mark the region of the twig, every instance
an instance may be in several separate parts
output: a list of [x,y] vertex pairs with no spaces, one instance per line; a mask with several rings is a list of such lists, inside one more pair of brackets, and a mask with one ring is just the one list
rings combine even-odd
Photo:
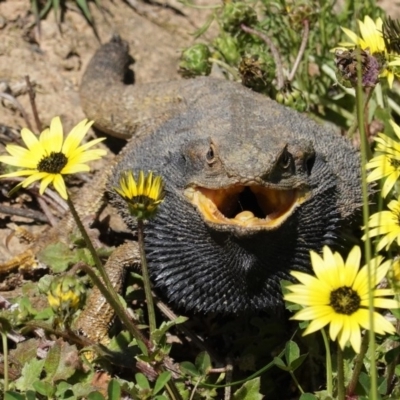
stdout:
[[55,192],[48,188],[47,188],[45,192],[42,196],[43,199],[54,208],[61,214],[64,214],[67,210],[68,212],[68,206],[64,200]]
[[19,101],[13,96],[7,93],[1,92],[0,93],[0,98],[3,98],[8,101],[12,103],[20,112],[25,121],[26,124],[29,129],[32,130],[32,127],[28,116],[25,110]]
[[49,222],[48,218],[42,213],[38,211],[31,210],[22,208],[16,208],[11,206],[7,206],[0,204],[0,213],[6,214],[9,215],[14,215],[32,219],[36,221],[47,223]]
[[[47,200],[52,200],[52,204],[62,213],[63,213],[69,209],[66,201],[61,198],[57,193],[49,188],[47,188],[43,196],[42,197],[49,199]],[[9,182],[13,183],[15,182],[19,183],[23,181],[24,179],[25,178],[13,177],[6,177],[2,179],[2,182]],[[27,188],[25,188],[25,190],[32,191],[34,194],[38,194],[39,190],[38,188],[39,184],[35,183],[33,185]]]
[[241,29],[246,32],[257,36],[265,42],[269,48],[274,59],[276,66],[277,88],[278,91],[284,87],[284,81],[283,68],[280,54],[277,48],[269,37],[264,33],[249,27],[244,24],[241,24]]
[[309,23],[308,19],[303,21],[304,26],[304,30],[303,31],[301,44],[295,61],[292,70],[289,75],[288,77],[288,81],[291,82],[294,78],[303,56],[306,48],[309,36]]
[[26,74],[25,78],[28,90],[29,98],[31,106],[31,107],[35,121],[36,127],[39,133],[42,131],[42,124],[39,118],[35,100],[35,92],[32,85],[28,74],[27,76]]
[[38,195],[37,200],[43,212],[47,218],[50,225],[54,227],[57,226],[58,222],[54,217],[47,204],[45,200],[40,196],[39,197]]
[[355,360],[351,379],[349,383],[346,390],[346,395],[350,397],[354,396],[356,387],[358,383],[360,374],[362,369],[364,365],[364,358],[368,349],[369,341],[368,334],[365,334],[362,340],[360,352],[357,356]]
[[232,387],[230,384],[232,383],[232,379],[233,369],[232,360],[228,357],[227,356],[226,363],[226,384],[228,384],[224,391],[224,400],[229,400],[231,399]]

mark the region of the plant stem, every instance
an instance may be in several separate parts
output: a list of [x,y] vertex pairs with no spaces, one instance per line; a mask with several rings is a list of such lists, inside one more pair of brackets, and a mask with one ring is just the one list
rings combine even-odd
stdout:
[[362,368],[365,355],[368,349],[369,335],[365,334],[362,341],[361,346],[360,353],[358,354],[354,363],[354,366],[352,376],[347,388],[346,392],[347,396],[353,396],[356,386],[358,382],[359,376]]
[[298,381],[293,371],[289,371],[290,374],[292,378],[295,383],[296,387],[297,387],[301,394],[304,394],[304,391]]
[[344,369],[343,354],[342,349],[341,349],[339,344],[337,344],[337,382],[338,400],[345,400],[345,396],[344,377]]
[[1,331],[2,341],[3,351],[3,355],[4,375],[4,396],[5,398],[5,393],[8,389],[8,350],[7,335],[5,332]]
[[373,288],[372,284],[373,280],[372,273],[373,269],[371,263],[372,252],[371,249],[371,242],[369,238],[369,228],[368,224],[369,218],[369,197],[367,181],[366,163],[368,159],[368,155],[370,151],[365,130],[365,117],[364,110],[373,91],[371,87],[367,94],[367,99],[363,102],[363,89],[361,85],[362,79],[360,52],[357,52],[357,74],[356,97],[356,101],[357,117],[360,135],[361,149],[361,176],[363,207],[363,218],[366,240],[364,241],[365,257],[368,272],[369,312],[369,322],[370,326],[369,335],[370,367],[370,400],[377,400],[377,375],[375,355],[375,342],[374,319],[373,294]]
[[321,329],[321,333],[323,338],[325,348],[326,358],[326,371],[327,389],[328,395],[331,396],[333,395],[333,384],[332,375],[333,377],[332,370],[332,361],[329,340],[326,333],[325,329]]
[[[353,123],[349,129],[347,133],[347,137],[351,138],[355,132],[360,123],[359,119],[359,113],[362,112],[363,116],[367,108],[369,101],[371,98],[373,92],[373,88],[369,88],[372,89],[367,92],[367,96],[365,100],[364,105],[361,105],[361,109],[359,111],[358,104],[358,99],[359,97],[356,90],[356,103],[357,107],[356,112],[358,118],[355,118]],[[359,128],[360,134],[360,139],[361,143],[363,141],[361,137],[361,132],[363,132],[364,137],[365,135],[365,127],[364,123],[362,129],[361,127]],[[365,150],[367,150],[367,155],[369,152],[369,148]],[[363,124],[364,122],[364,117],[363,119]]]
[[102,278],[105,285],[109,290],[113,290],[113,287],[106,271],[97,253],[87,232],[82,223],[68,192],[67,202],[73,217],[84,240],[92,256],[96,266]]
[[306,48],[309,36],[309,21],[304,19],[303,23],[304,27],[301,44],[295,61],[292,69],[288,77],[288,81],[291,82],[294,78],[303,56]]
[[138,227],[138,234],[139,250],[141,258],[141,264],[143,279],[146,300],[148,313],[149,323],[150,337],[151,339],[152,335],[156,328],[155,312],[153,299],[150,282],[149,274],[147,266],[147,262],[145,253],[144,242],[144,223],[142,219],[137,219]]
[[83,270],[89,275],[93,282],[99,289],[102,294],[105,298],[107,302],[111,305],[117,315],[132,335],[132,336],[141,341],[150,349],[151,347],[150,343],[132,321],[122,305],[119,301],[117,296],[113,287],[110,289],[115,293],[111,294],[109,289],[105,287],[105,286],[92,268],[83,262],[79,262],[74,268]]
[[208,60],[218,65],[224,69],[229,73],[230,73],[235,81],[240,81],[241,78],[240,77],[236,70],[230,66],[226,63],[221,60],[211,57]]

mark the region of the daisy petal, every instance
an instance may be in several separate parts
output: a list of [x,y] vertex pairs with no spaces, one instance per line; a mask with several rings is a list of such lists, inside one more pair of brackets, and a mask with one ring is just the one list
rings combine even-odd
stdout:
[[55,153],[61,152],[63,141],[63,128],[61,122],[60,117],[55,117],[51,120],[50,127],[49,136],[49,140],[47,145],[48,155],[52,152],[57,152]]
[[64,154],[66,154],[69,159],[79,146],[85,136],[92,125],[93,121],[89,122],[85,119],[77,124],[70,132],[65,140],[62,150]]
[[55,189],[60,195],[63,199],[67,200],[68,196],[64,180],[62,176],[63,175],[58,174],[57,176],[56,174],[54,181],[53,180],[53,185]]

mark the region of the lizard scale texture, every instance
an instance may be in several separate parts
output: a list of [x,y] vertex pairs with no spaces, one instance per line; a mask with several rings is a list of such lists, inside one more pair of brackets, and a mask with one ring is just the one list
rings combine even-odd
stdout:
[[289,270],[310,270],[309,250],[320,251],[325,243],[337,248],[347,245],[342,239],[344,230],[358,219],[361,202],[359,155],[346,140],[327,128],[294,111],[280,105],[233,82],[203,78],[145,85],[125,85],[124,80],[129,62],[128,47],[121,39],[115,38],[98,50],[85,73],[81,88],[82,105],[86,113],[99,129],[119,137],[133,136],[122,153],[109,183],[110,197],[130,226],[135,227],[135,223],[126,212],[126,206],[113,192],[123,171],[151,170],[164,177],[166,188],[166,197],[156,217],[146,224],[146,248],[150,272],[154,284],[172,304],[181,309],[202,312],[219,312],[230,313],[273,308],[281,304],[280,279],[289,279]]

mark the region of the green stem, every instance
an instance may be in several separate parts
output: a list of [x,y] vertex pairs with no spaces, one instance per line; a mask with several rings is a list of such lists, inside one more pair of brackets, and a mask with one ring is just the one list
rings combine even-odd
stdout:
[[367,351],[368,349],[369,337],[366,333],[363,338],[361,345],[360,353],[358,354],[354,363],[354,366],[352,376],[347,388],[346,392],[349,397],[353,396],[356,386],[358,382],[360,373],[362,369],[363,365],[364,358]]
[[289,371],[290,374],[297,387],[301,394],[304,394],[304,391],[298,381],[293,371]]
[[337,344],[337,382],[338,400],[345,400],[345,395],[344,376],[344,365],[343,354],[342,349],[341,349],[339,344]]
[[367,179],[366,165],[370,150],[367,139],[364,125],[365,119],[363,103],[367,105],[369,97],[372,93],[372,87],[369,91],[367,100],[363,102],[363,89],[361,85],[362,77],[360,57],[359,51],[357,54],[357,79],[358,83],[356,87],[356,95],[357,117],[360,135],[361,149],[361,176],[363,203],[363,215],[364,231],[367,238],[364,242],[365,256],[368,272],[369,304],[369,319],[370,325],[369,336],[370,366],[370,400],[376,400],[377,390],[377,375],[375,355],[375,343],[374,320],[373,293],[373,280],[372,273],[373,269],[371,263],[372,254],[371,245],[369,238],[369,228],[368,224],[369,218],[369,197]]
[[134,337],[138,340],[142,341],[149,348],[151,347],[150,343],[132,321],[128,314],[126,312],[122,304],[117,299],[118,297],[115,292],[114,288],[110,288],[114,291],[114,295],[111,294],[108,288],[105,287],[105,286],[92,268],[86,264],[81,262],[74,267],[84,271],[89,275],[93,282],[99,289],[102,294],[105,298],[107,302],[111,305],[117,315],[132,335]]
[[171,400],[182,400],[182,398],[176,386],[175,385],[174,381],[171,380],[167,382],[166,387],[168,394]]
[[[355,118],[353,123],[349,129],[347,133],[347,137],[351,138],[354,134],[358,126],[359,127],[360,137],[363,132],[364,138],[365,134],[365,128],[364,124],[361,128],[360,124],[360,120],[359,115],[360,111],[364,117],[364,113],[367,109],[368,104],[371,98],[373,92],[373,88],[370,88],[367,93],[367,96],[363,105],[362,106],[362,101],[361,99],[361,104],[359,106],[358,97],[359,99],[358,91],[358,87],[357,85],[356,96],[356,106],[357,104],[356,113],[358,118]],[[367,150],[367,155],[369,152],[369,147]],[[364,122],[364,118],[363,117],[363,122]],[[362,138],[359,139],[362,141]],[[361,98],[362,99],[363,95]]]
[[5,398],[5,393],[8,389],[8,350],[7,335],[5,332],[1,331],[2,340],[3,352],[4,375],[4,396]]
[[238,74],[236,70],[223,61],[212,57],[211,57],[207,60],[214,63],[218,65],[224,69],[231,74],[235,81],[239,81],[240,80],[240,76]]
[[153,299],[147,263],[145,252],[144,243],[144,223],[142,219],[138,219],[138,234],[139,248],[141,259],[141,264],[143,279],[145,294],[147,305],[148,315],[149,321],[150,339],[152,335],[156,328],[156,324],[154,304]]
[[67,201],[69,208],[87,247],[89,250],[97,268],[103,280],[106,287],[112,292],[113,288],[112,284],[104,267],[97,253],[87,232],[82,223],[68,192]]
[[330,346],[328,337],[327,336],[325,329],[321,329],[321,333],[323,338],[325,348],[326,358],[326,372],[327,388],[328,396],[332,397],[333,393],[333,383],[332,376],[333,378],[332,369],[332,362]]

